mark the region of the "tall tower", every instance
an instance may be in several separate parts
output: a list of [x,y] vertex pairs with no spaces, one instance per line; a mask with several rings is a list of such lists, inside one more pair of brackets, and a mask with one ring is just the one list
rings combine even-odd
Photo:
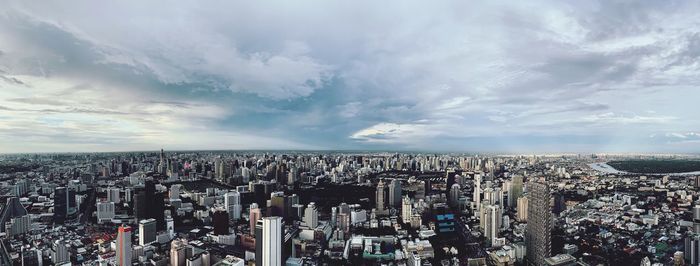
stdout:
[[64,240],[56,240],[53,244],[52,261],[54,264],[58,264],[71,261],[70,260],[69,253],[68,251],[68,247]]
[[527,221],[528,209],[528,198],[524,196],[522,196],[517,199],[517,221],[521,222],[525,222]]
[[229,215],[225,208],[221,207],[217,207],[212,210],[212,222],[214,226],[214,235],[228,235],[229,233]]
[[484,204],[483,208],[484,208],[482,217],[484,226],[483,231],[484,229],[484,234],[487,239],[491,241],[493,247],[494,246],[498,237],[498,233],[500,228],[502,217],[502,208],[498,205]]
[[403,223],[407,223],[406,224],[410,223],[412,214],[412,203],[410,198],[407,194],[403,199],[402,206],[402,213],[401,217],[403,221]]
[[249,220],[250,224],[250,234],[254,236],[256,234],[256,230],[255,230],[257,222],[262,216],[262,214],[260,208],[259,208],[257,203],[251,203],[250,206]]
[[304,221],[307,225],[308,226],[313,229],[317,227],[318,225],[318,211],[314,202],[310,202],[305,210]]
[[144,219],[146,220],[141,220],[139,223],[139,245],[144,246],[152,243],[156,241],[156,235],[157,231],[156,224],[156,220],[154,219]]
[[171,242],[170,257],[170,266],[182,266],[186,265],[186,259],[188,244],[186,240],[182,239],[176,239]]
[[392,179],[392,180],[389,187],[389,206],[394,207],[398,207],[401,202],[401,196],[402,190],[401,181],[397,179]]
[[376,196],[376,201],[377,207],[376,205],[377,211],[378,213],[382,214],[384,213],[385,199],[385,192],[384,194],[385,188],[385,183],[381,180],[380,180],[377,185]]
[[224,204],[229,215],[229,219],[236,220],[240,219],[241,215],[242,207],[240,203],[240,193],[237,191],[230,191],[232,192],[227,192],[224,196]]
[[551,256],[551,240],[552,218],[552,211],[550,206],[551,196],[548,184],[543,179],[533,181],[528,184],[528,220],[526,234],[526,245],[528,265],[545,265],[545,259]]
[[449,196],[449,202],[451,207],[455,209],[457,209],[459,206],[459,199],[461,191],[460,185],[455,183],[452,186],[450,189]]
[[63,224],[65,221],[68,215],[69,201],[69,197],[70,193],[66,187],[57,187],[54,191],[54,223],[59,224]]
[[515,208],[517,204],[517,200],[522,196],[523,192],[523,177],[518,175],[517,175],[512,178],[511,188],[508,195],[509,196],[508,201],[508,206],[511,208]]
[[474,177],[474,186],[473,199],[475,206],[475,210],[479,211],[481,207],[481,174],[475,174]]
[[281,217],[265,217],[258,221],[256,228],[257,233],[256,234],[256,253],[255,257],[256,261],[255,265],[266,266],[277,266],[282,265],[283,222]]
[[132,247],[131,234],[132,230],[130,226],[123,225],[118,228],[117,245],[117,253],[116,251],[117,265],[120,266],[131,265],[132,255]]

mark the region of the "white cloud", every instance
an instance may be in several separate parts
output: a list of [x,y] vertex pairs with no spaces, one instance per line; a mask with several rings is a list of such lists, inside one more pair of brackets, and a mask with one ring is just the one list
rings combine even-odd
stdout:
[[[102,3],[80,2],[80,8],[62,8],[65,3],[38,3],[12,0],[0,14],[0,75],[31,81],[33,89],[0,94],[0,112],[15,121],[4,125],[15,128],[56,130],[54,141],[85,128],[84,137],[99,131],[107,137],[90,141],[116,143],[127,137],[147,143],[161,139],[189,142],[184,132],[196,132],[207,139],[224,138],[227,129],[234,138],[246,139],[247,132],[268,132],[301,142],[344,146],[394,144],[421,147],[472,137],[567,136],[643,136],[673,132],[696,132],[700,126],[696,100],[700,95],[700,52],[700,15],[698,3],[648,3],[593,1],[576,2],[530,1],[518,3],[496,1],[482,2],[449,1],[427,5],[419,1],[402,1],[396,5],[366,1],[347,3],[255,3],[240,1],[213,4],[122,1],[105,10]],[[69,93],[68,87],[83,88]]]

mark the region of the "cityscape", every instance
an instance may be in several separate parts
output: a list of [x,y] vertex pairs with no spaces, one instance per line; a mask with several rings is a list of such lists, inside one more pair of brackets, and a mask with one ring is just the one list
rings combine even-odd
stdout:
[[622,0],[559,1],[544,0],[520,1],[290,1],[40,1],[0,0],[0,266],[330,266],[341,265],[420,266],[700,266],[700,1],[644,1]]
[[[2,156],[2,194],[5,199],[0,218],[2,265],[389,265],[696,265],[700,258],[700,205],[697,201],[700,182],[700,156],[587,154],[551,155],[490,155],[323,151],[166,151],[152,152],[47,154],[15,154]],[[695,169],[685,173],[640,172],[645,161],[660,169]]]

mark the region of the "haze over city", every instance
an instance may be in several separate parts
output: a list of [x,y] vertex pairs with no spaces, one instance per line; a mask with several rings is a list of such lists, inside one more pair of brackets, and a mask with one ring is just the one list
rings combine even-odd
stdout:
[[333,2],[201,2],[123,1],[109,3],[90,1],[52,2],[4,1],[0,16],[0,152],[74,152],[148,150],[245,149],[477,151],[514,152],[641,152],[694,153],[700,146],[698,56],[700,9],[696,1],[543,1],[509,2],[451,1],[426,4],[417,0],[381,4],[373,1]]

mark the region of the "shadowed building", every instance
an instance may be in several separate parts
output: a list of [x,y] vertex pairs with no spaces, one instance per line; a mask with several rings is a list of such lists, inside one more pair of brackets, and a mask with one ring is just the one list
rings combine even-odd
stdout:
[[551,240],[552,218],[552,213],[550,205],[551,199],[550,191],[547,183],[542,179],[533,181],[528,184],[528,213],[527,218],[528,220],[525,241],[526,239],[527,260],[529,265],[545,265],[545,259],[551,257]]

